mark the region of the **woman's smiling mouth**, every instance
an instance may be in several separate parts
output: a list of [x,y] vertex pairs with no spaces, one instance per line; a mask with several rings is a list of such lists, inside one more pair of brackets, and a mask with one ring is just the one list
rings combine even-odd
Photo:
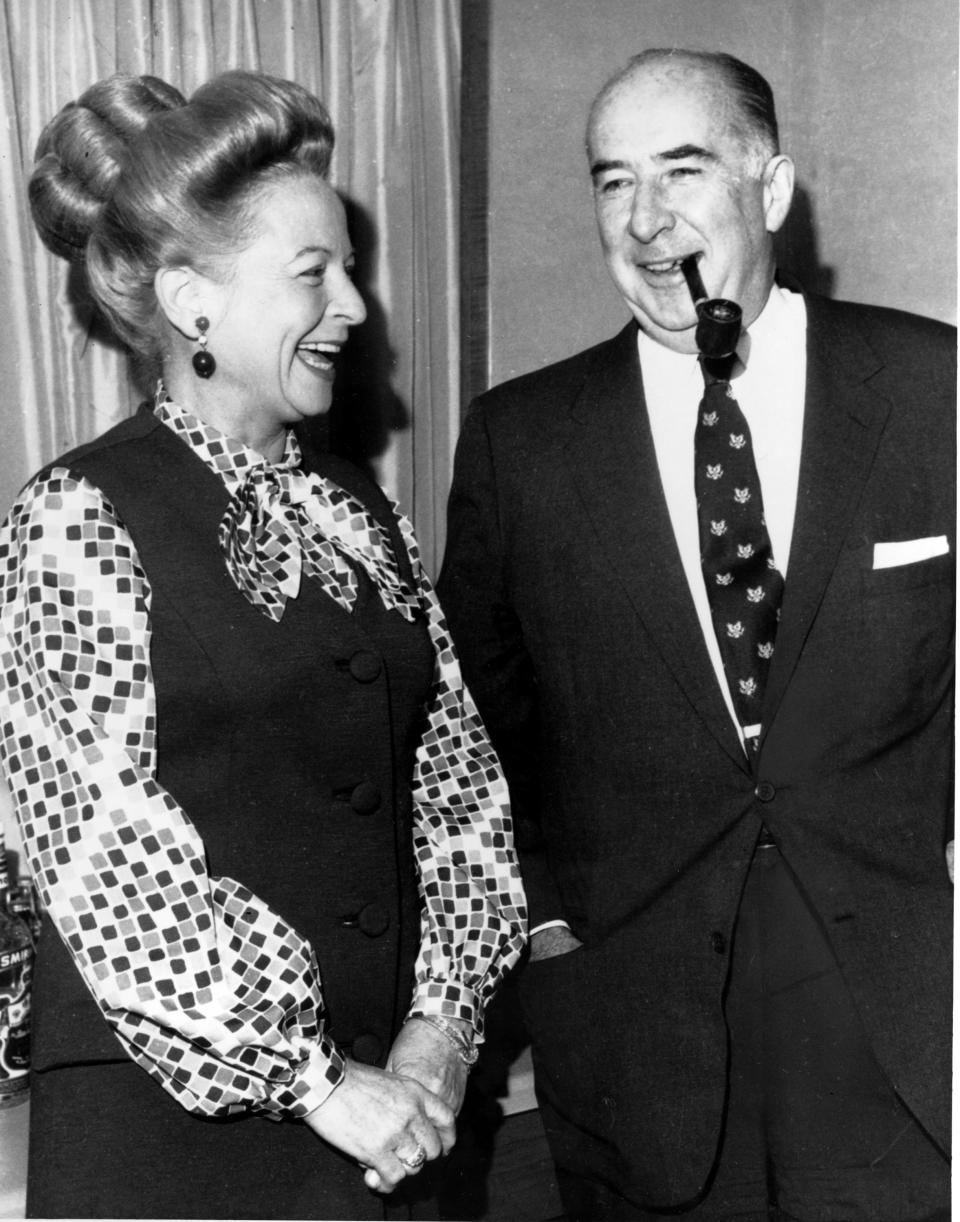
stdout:
[[334,359],[339,355],[342,345],[338,343],[322,342],[312,342],[299,345],[297,349],[297,354],[301,361],[311,369],[320,374],[332,377],[335,371]]

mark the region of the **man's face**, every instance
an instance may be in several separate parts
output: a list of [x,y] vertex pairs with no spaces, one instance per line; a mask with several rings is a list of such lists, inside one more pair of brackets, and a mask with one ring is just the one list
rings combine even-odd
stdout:
[[726,88],[712,73],[690,65],[658,61],[641,69],[600,104],[587,137],[599,232],[608,270],[643,331],[675,351],[695,352],[696,314],[679,263],[695,254],[708,295],[738,301],[748,326],[763,308],[773,279],[772,233],[783,223],[792,191],[792,167],[786,158],[776,156],[763,167],[751,159],[730,123],[736,116]]

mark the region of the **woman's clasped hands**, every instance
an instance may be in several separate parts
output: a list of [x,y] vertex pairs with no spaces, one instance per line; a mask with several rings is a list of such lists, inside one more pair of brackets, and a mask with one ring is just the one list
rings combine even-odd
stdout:
[[416,1174],[425,1163],[449,1152],[455,1142],[455,1113],[451,1106],[415,1079],[389,1069],[383,1070],[348,1059],[343,1080],[324,1102],[304,1119],[317,1135],[356,1159],[364,1169],[364,1182],[373,1190],[389,1193],[407,1176]]

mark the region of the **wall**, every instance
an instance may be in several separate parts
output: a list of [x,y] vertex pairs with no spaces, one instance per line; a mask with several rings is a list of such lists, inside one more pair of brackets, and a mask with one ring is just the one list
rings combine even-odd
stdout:
[[956,293],[957,9],[953,0],[560,0],[491,0],[490,227],[490,382],[496,382],[564,356],[617,331],[628,315],[602,268],[582,141],[586,111],[596,91],[632,54],[648,46],[674,45],[733,52],[763,72],[775,90],[783,147],[797,162],[799,191],[781,247],[781,262],[811,287],[841,298],[891,305],[954,322]]

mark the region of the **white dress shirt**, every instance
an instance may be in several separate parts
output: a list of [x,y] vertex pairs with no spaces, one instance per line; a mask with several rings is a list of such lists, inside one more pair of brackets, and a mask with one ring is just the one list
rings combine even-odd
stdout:
[[[761,314],[743,335],[737,350],[743,364],[732,380],[733,391],[750,429],[763,499],[764,512],[776,566],[786,579],[796,506],[802,439],[806,362],[806,313],[802,295],[775,286]],[[694,484],[694,437],[698,406],[703,394],[703,379],[696,356],[673,352],[640,332],[637,339],[647,408],[664,493],[681,560],[713,667],[730,715],[739,730],[716,639],[700,562],[699,532]]]

